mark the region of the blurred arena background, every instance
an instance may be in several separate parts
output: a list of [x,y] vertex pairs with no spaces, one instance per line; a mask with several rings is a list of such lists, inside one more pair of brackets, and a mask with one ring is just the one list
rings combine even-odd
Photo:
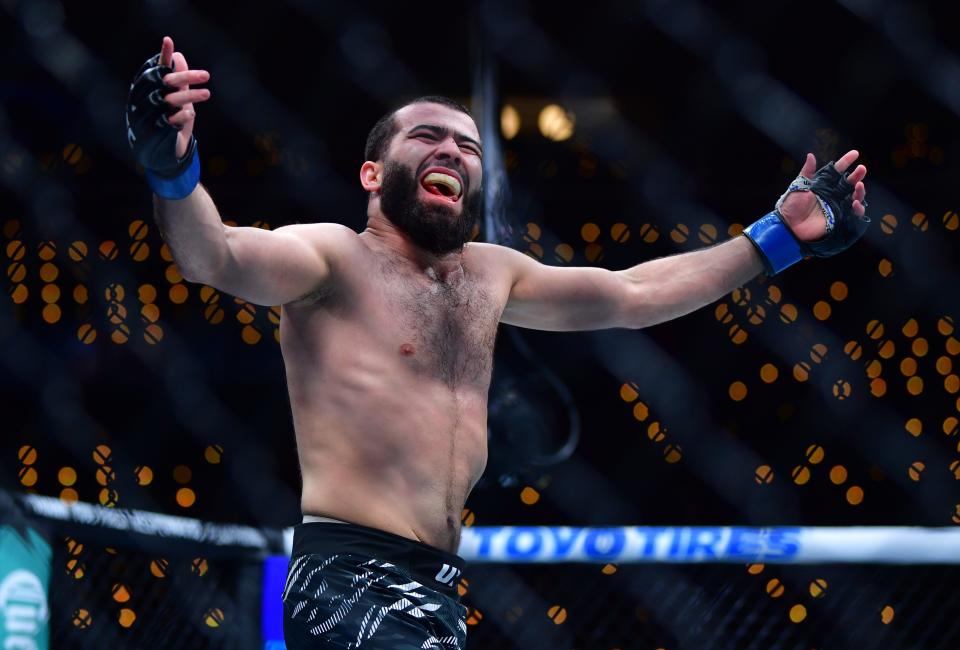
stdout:
[[[811,150],[822,164],[855,147],[866,165],[871,227],[860,243],[836,258],[809,260],[774,278],[761,277],[689,316],[647,329],[558,334],[501,329],[490,396],[490,463],[463,513],[464,526],[960,526],[960,397],[958,307],[960,53],[950,4],[870,0],[706,4],[693,0],[591,3],[489,2],[456,6],[391,3],[90,3],[2,0],[4,71],[0,80],[0,227],[6,293],[0,299],[0,486],[8,495],[6,522],[29,514],[27,494],[264,530],[261,547],[158,539],[32,516],[52,548],[49,613],[50,647],[262,648],[261,599],[264,554],[283,551],[278,531],[299,521],[299,474],[278,338],[279,307],[261,308],[182,279],[152,220],[150,193],[126,146],[122,115],[128,84],[141,63],[170,35],[191,66],[211,70],[212,100],[197,107],[204,183],[231,224],[271,228],[295,222],[334,221],[363,229],[366,199],[357,180],[366,133],[379,116],[401,100],[444,93],[473,107],[488,146],[499,145],[488,175],[509,190],[492,197],[477,238],[512,246],[548,264],[623,267],[724,241],[770,209]],[[884,566],[866,564],[471,564],[460,588],[470,612],[469,648],[479,648],[960,647],[960,569],[949,564]]]

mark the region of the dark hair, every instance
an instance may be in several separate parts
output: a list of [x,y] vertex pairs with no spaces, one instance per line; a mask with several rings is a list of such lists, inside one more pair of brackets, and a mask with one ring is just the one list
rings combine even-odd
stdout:
[[447,97],[431,95],[420,97],[397,107],[379,119],[368,134],[364,153],[365,160],[374,161],[381,160],[385,154],[390,141],[398,130],[395,118],[396,112],[409,105],[423,103],[433,103],[443,105],[463,113],[473,118],[473,116],[467,107],[460,103]]

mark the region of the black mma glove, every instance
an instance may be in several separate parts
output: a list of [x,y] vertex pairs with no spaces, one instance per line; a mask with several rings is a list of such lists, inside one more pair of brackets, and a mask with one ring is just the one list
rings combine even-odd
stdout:
[[[829,257],[845,250],[861,237],[869,226],[871,220],[866,215],[859,217],[853,211],[851,198],[854,188],[846,179],[846,174],[842,175],[836,170],[833,161],[817,170],[812,181],[808,181],[810,190],[816,195],[827,220],[827,234],[819,240],[809,242],[799,241],[801,249],[805,256]],[[864,208],[868,207],[864,201]]]
[[[744,234],[758,249],[764,261],[767,274],[772,276],[808,256],[829,257],[847,249],[863,235],[870,223],[869,216],[858,217],[854,212],[851,198],[855,187],[846,181],[846,176],[836,170],[834,163],[830,162],[819,169],[810,180],[799,174],[777,202],[774,210],[744,229]],[[796,239],[779,210],[788,195],[796,191],[812,191],[817,199],[827,223],[827,232],[821,239],[809,242]]]
[[125,114],[128,142],[137,161],[145,168],[148,181],[155,194],[168,199],[180,199],[189,195],[199,182],[199,161],[196,138],[191,136],[185,155],[181,158],[176,158],[176,144],[179,128],[169,123],[166,118],[181,110],[165,103],[164,96],[177,90],[163,83],[163,77],[175,70],[159,63],[161,55],[157,54],[147,60],[141,67],[130,86]]

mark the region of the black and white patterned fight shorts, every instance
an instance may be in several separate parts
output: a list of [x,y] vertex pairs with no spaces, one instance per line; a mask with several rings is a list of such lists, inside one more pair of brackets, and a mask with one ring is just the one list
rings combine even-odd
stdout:
[[351,524],[319,522],[295,526],[292,555],[283,594],[284,612],[284,633],[287,649],[294,650],[305,648],[357,648],[368,650],[465,650],[467,608],[460,604],[457,585],[466,563],[462,558],[427,545],[376,529]]

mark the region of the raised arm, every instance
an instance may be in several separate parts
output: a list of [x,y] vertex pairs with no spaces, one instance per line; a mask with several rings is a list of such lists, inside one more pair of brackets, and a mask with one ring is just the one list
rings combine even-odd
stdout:
[[859,155],[853,150],[836,162],[826,165],[815,173],[815,158],[809,153],[800,175],[777,204],[777,209],[747,228],[743,235],[712,247],[649,261],[619,272],[580,267],[549,267],[511,249],[489,247],[506,268],[511,287],[501,322],[529,328],[557,331],[600,329],[613,327],[642,328],[681,316],[713,302],[764,271],[772,275],[807,256],[830,256],[848,247],[862,235],[870,220],[865,217],[865,167],[861,165],[848,175],[843,175]]
[[160,52],[143,63],[131,85],[126,108],[127,138],[137,160],[145,168],[147,179],[154,192],[155,217],[182,275],[189,281],[204,283],[253,303],[270,306],[288,303],[314,291],[330,279],[333,258],[357,236],[350,228],[336,224],[300,224],[279,228],[275,231],[224,225],[211,197],[199,182],[200,165],[196,139],[193,135],[195,116],[194,104],[210,99],[210,90],[189,87],[210,80],[207,70],[190,70],[183,54],[174,50],[173,39],[164,36]]
[[331,281],[331,270],[338,251],[346,250],[357,235],[353,230],[343,225],[331,223],[299,224],[280,227],[273,231],[250,227],[233,227],[223,224],[211,198],[202,186],[198,186],[188,197],[180,200],[167,200],[155,196],[155,214],[158,224],[184,278],[189,281],[205,284],[258,305],[270,306],[291,303]]
[[514,281],[501,322],[527,328],[554,331],[572,331],[614,328],[642,328],[682,316],[718,299],[733,289],[744,284],[763,270],[762,260],[753,245],[743,237],[738,237],[717,246],[654,260],[620,271],[586,267],[551,267],[511,249],[503,249],[502,255],[513,274]]

